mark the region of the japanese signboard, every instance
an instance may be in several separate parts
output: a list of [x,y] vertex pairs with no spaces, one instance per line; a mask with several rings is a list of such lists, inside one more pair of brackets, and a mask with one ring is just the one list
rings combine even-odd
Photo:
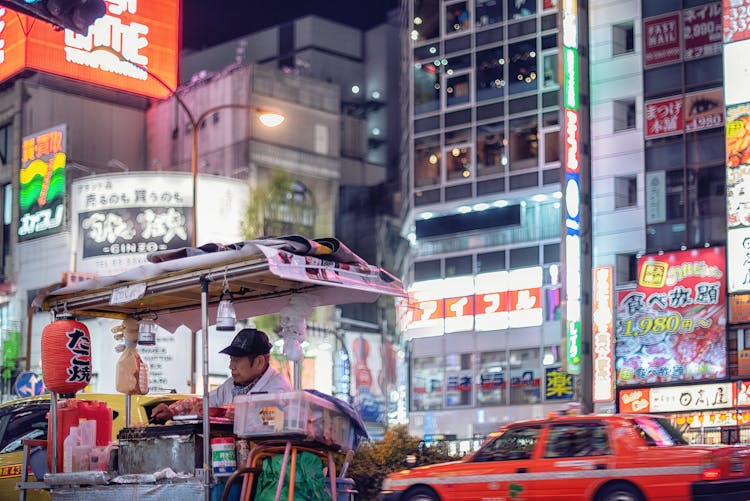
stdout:
[[63,228],[64,218],[64,210],[66,151],[66,125],[63,124],[23,138],[21,154],[21,167],[19,173],[19,223],[18,232],[19,242],[59,232]]
[[572,376],[559,368],[545,368],[545,400],[554,400],[571,399],[573,396],[573,376]]
[[638,263],[638,281],[636,289],[618,292],[617,324],[615,338],[616,375],[618,385],[629,385],[726,377],[725,293],[724,247],[713,247],[641,257]]
[[592,352],[593,358],[592,366],[593,374],[593,402],[605,402],[614,400],[613,342],[613,331],[614,305],[612,288],[613,284],[613,266],[608,266],[594,268],[593,285],[593,348]]
[[731,228],[727,234],[727,262],[728,288],[730,293],[742,292],[750,290],[750,228],[746,227]]
[[[509,271],[495,272],[466,277],[458,277],[413,283],[409,291],[409,300],[401,303],[402,313],[401,325],[413,336],[426,331],[431,335],[439,333],[478,330],[482,331],[535,326],[543,324],[542,277],[542,267],[532,267]],[[553,309],[557,304],[549,304]]]
[[735,383],[727,383],[705,384],[649,388],[627,389],[619,390],[619,402],[618,411],[625,413],[631,412],[640,413],[685,412],[729,408],[734,406],[737,399]]
[[646,101],[645,106],[645,135],[646,139],[650,139],[682,133],[684,129],[683,96],[677,96],[658,100]]
[[723,40],[726,44],[750,38],[750,0],[723,0]]
[[724,126],[724,113],[723,88],[713,89],[686,94],[684,101],[684,130],[688,132]]
[[680,61],[681,55],[680,13],[671,13],[666,15],[644,19],[643,26],[644,50],[644,66],[648,67]]
[[[0,82],[27,68],[156,98],[166,98],[176,86],[179,50],[179,30],[180,4],[179,0],[106,0],[107,11],[104,16],[96,20],[85,36],[69,30],[60,30],[48,23],[39,21],[6,8],[0,8]],[[121,53],[123,58],[96,47],[107,47]],[[150,78],[149,73],[159,78]]]
[[720,1],[686,9],[682,11],[684,47],[684,59],[689,60],[721,54],[722,48],[722,6]]

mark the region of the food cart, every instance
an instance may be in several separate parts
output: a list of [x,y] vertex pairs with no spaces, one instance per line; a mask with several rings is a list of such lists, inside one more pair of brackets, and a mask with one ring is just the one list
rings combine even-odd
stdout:
[[[100,277],[49,292],[35,299],[35,305],[53,313],[65,312],[78,317],[103,317],[119,319],[148,317],[170,332],[182,325],[202,333],[202,373],[204,402],[208,396],[209,325],[214,318],[220,301],[226,296],[230,296],[237,318],[243,319],[276,312],[297,303],[310,307],[359,302],[372,302],[382,295],[404,295],[401,281],[384,270],[367,263],[334,238],[311,240],[297,236],[275,238],[265,238],[224,246],[211,244],[198,248],[187,248],[150,254],[148,263],[117,275]],[[56,432],[57,398],[53,393],[50,411],[51,419],[49,446],[52,450],[52,471],[44,476],[44,488],[50,490],[53,499],[100,499],[106,496],[113,499],[157,499],[165,493],[152,483],[141,492],[139,485],[112,484],[106,472],[91,472],[89,476],[54,472],[58,451]],[[203,405],[202,426],[202,468],[195,467],[194,477],[184,482],[169,484],[169,498],[209,499],[213,479],[210,464],[209,439],[212,425],[208,405]],[[295,370],[294,390],[299,390],[299,372]],[[90,484],[89,488],[71,489],[71,484],[79,485]]]

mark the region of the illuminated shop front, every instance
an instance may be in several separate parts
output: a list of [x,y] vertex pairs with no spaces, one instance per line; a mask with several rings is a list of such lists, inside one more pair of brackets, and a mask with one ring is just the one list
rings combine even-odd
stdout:
[[663,387],[622,389],[618,393],[618,404],[620,412],[656,413],[665,415],[681,431],[689,442],[702,444],[735,443],[750,444],[750,381],[734,381],[730,382]]

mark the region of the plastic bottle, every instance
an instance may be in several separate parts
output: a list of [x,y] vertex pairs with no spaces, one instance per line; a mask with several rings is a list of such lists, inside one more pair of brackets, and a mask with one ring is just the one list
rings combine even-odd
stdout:
[[63,472],[67,473],[73,471],[73,452],[78,443],[78,426],[74,426],[70,428],[70,433],[65,439],[63,445]]

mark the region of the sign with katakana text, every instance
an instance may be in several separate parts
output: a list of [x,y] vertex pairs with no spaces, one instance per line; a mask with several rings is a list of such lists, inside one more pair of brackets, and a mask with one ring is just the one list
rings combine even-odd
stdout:
[[617,385],[625,385],[721,378],[726,376],[726,289],[724,247],[712,247],[641,257],[638,263],[638,280],[636,289],[618,291],[618,301],[615,352]]
[[722,48],[722,6],[720,1],[690,8],[682,11],[684,47],[684,59],[688,60],[717,55],[721,54]]

